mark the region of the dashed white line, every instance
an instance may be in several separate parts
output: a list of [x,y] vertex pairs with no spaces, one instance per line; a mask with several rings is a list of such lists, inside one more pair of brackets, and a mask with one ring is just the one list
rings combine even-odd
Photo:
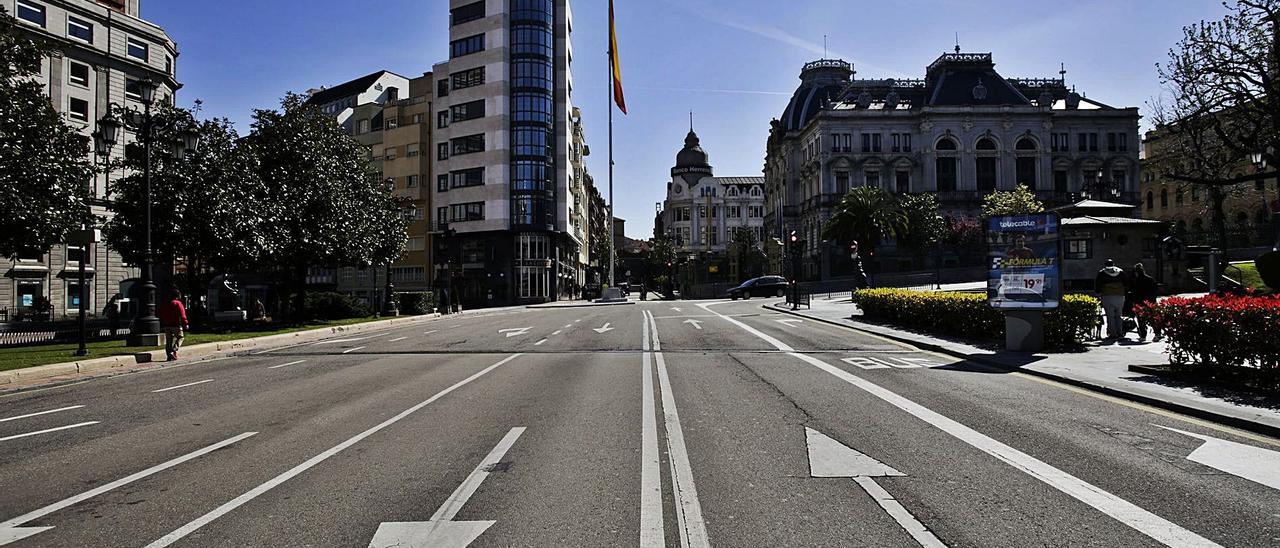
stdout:
[[15,541],[54,528],[49,526],[41,527],[17,527],[22,524],[42,517],[117,488],[233,444],[257,434],[257,432],[247,432],[155,466],[85,492],[0,523],[0,531],[8,530],[13,535],[4,539],[1,544]]
[[170,545],[211,522],[245,504],[290,479],[302,473],[364,439],[399,421],[443,397],[518,357],[523,354],[513,354],[445,389],[424,401],[349,439],[317,455],[190,522],[148,545],[147,548],[161,548]]
[[577,319],[573,322],[576,323],[578,323],[582,321],[581,319]]
[[4,422],[53,413],[86,407],[83,405],[76,405],[74,406],[60,408],[32,413],[11,417],[0,419],[0,422]]
[[569,328],[573,325],[571,324],[567,324],[562,328],[567,329]]
[[305,362],[307,360],[303,359],[304,360],[297,360],[273,366],[268,367],[268,369],[273,369],[280,368]]
[[208,379],[199,381],[166,388],[151,391],[153,393],[159,393],[182,388],[193,386],[210,382],[213,382],[214,379]]
[[407,339],[409,337],[405,336],[401,336],[403,337],[400,337],[388,340],[387,342],[395,342]]
[[535,346],[537,346],[541,345],[547,341],[548,339],[546,338],[544,338],[534,343]]
[[340,353],[345,354],[364,349],[367,346],[357,346],[359,347],[354,347],[343,351]]
[[554,336],[558,335],[562,333],[562,330],[558,330],[556,331],[555,331],[551,334]]
[[424,332],[423,335],[428,335],[436,332],[439,330],[430,330]]
[[37,431],[0,438],[0,441],[5,441],[27,437],[53,432],[71,429],[100,423],[97,421],[89,421],[80,423]]

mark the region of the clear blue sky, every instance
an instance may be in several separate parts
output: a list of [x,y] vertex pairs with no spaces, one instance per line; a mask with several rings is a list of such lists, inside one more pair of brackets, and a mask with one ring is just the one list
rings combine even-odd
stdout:
[[[1065,62],[1068,82],[1093,99],[1117,106],[1145,106],[1160,90],[1154,66],[1180,36],[1181,26],[1224,13],[1218,0],[1083,0],[1074,2],[990,0],[617,0],[622,66],[630,116],[615,115],[615,192],[617,215],[626,219],[629,237],[650,237],[655,203],[663,200],[668,171],[688,129],[688,111],[694,111],[696,128],[719,176],[760,176],[770,118],[779,117],[797,83],[801,64],[822,56],[823,34],[828,35],[830,55],[854,62],[860,77],[923,77],[924,67],[952,45],[957,31],[964,51],[993,52],[998,70],[1007,77],[1052,77]],[[272,107],[285,92],[336,84],[383,68],[414,77],[447,56],[446,0],[380,0],[374,3],[345,0],[221,0],[216,3],[163,0],[143,0],[142,16],[165,27],[179,45],[180,103],[203,99],[205,115],[232,118],[244,133],[253,108]],[[582,107],[592,153],[588,164],[602,190],[606,181],[607,13],[605,0],[574,1],[575,103]]]

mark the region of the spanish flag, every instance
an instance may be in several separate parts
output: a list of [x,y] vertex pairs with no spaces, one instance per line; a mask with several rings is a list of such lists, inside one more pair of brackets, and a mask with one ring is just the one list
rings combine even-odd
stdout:
[[620,68],[617,37],[613,0],[610,0],[609,5],[610,60],[613,84],[613,99],[620,111],[625,115],[627,111],[623,90]]

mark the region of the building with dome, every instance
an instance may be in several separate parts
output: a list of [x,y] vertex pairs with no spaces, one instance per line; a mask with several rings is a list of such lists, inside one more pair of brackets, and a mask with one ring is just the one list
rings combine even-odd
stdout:
[[677,154],[675,166],[671,170],[671,180],[667,185],[667,192],[658,223],[672,240],[676,252],[679,256],[708,260],[723,258],[736,229],[744,227],[752,231],[753,241],[758,247],[764,236],[764,178],[743,176],[727,177],[715,177],[708,153],[701,148],[699,138],[691,127],[685,139],[684,146]]
[[[1118,108],[1087,98],[1065,83],[1065,69],[1055,78],[1005,78],[996,71],[991,53],[961,53],[957,46],[955,53],[944,53],[926,68],[924,79],[857,79],[853,64],[829,58],[805,64],[800,75],[801,82],[780,118],[772,121],[765,166],[766,231],[777,238],[794,229],[807,239],[804,279],[828,278],[847,274],[849,256],[841,251],[848,242],[823,242],[819,232],[842,196],[856,186],[876,186],[893,193],[933,193],[939,198],[944,215],[977,217],[984,195],[1025,184],[1050,206],[1070,203],[1089,196],[1137,204],[1139,136],[1139,115],[1137,107]],[[892,263],[893,268],[921,268],[908,259]]]

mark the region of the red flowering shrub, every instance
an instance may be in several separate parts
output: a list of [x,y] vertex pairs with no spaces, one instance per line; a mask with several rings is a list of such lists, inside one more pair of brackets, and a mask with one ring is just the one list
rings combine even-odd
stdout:
[[1138,307],[1136,313],[1161,330],[1168,339],[1171,364],[1182,367],[1209,368],[1254,367],[1274,380],[1280,373],[1280,296],[1254,296],[1210,295],[1197,298],[1169,298],[1152,305]]

